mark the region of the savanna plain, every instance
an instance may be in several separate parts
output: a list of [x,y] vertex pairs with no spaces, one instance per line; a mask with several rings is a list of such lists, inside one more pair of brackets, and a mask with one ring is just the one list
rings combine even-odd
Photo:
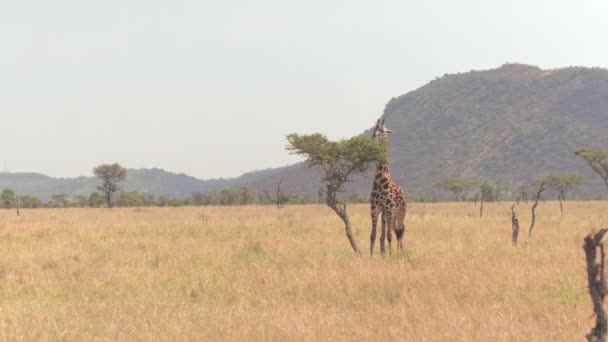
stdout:
[[114,209],[44,209],[22,210],[20,217],[12,210],[0,210],[0,340],[9,340],[310,340],[503,341],[580,341],[595,324],[591,302],[587,292],[583,240],[592,228],[608,226],[608,202],[566,202],[563,216],[556,202],[544,202],[539,205],[537,223],[531,243],[524,245],[530,220],[530,206],[522,203],[517,208],[522,229],[518,248],[511,245],[511,202],[486,204],[483,218],[479,218],[479,208],[469,203],[410,204],[406,220],[405,251],[391,256],[369,255],[370,218],[367,204],[349,207],[355,235],[364,254],[357,256],[350,250],[340,219],[325,206],[292,206],[281,209],[269,206]]

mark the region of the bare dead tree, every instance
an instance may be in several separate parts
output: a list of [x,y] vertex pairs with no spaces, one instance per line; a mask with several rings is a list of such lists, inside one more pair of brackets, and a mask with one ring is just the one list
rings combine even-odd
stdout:
[[530,242],[535,224],[536,218],[536,214],[535,210],[538,205],[539,200],[541,200],[542,193],[549,188],[549,184],[548,183],[544,181],[540,181],[538,185],[538,189],[534,199],[535,201],[533,205],[531,210],[532,218],[528,236],[526,243],[527,244]]
[[281,190],[281,185],[283,181],[281,178],[277,184],[276,193],[276,197],[273,199],[270,195],[268,191],[265,191],[265,193],[267,200],[277,206],[278,210],[282,208],[288,203],[291,196],[289,195],[283,194]]
[[517,246],[519,230],[520,230],[519,221],[517,217],[516,213],[514,209],[517,204],[518,203],[514,203],[511,208],[512,216],[512,242],[513,246]]
[[[585,252],[587,268],[589,293],[592,301],[596,318],[596,325],[586,337],[588,341],[597,341],[606,342],[608,331],[607,314],[604,305],[604,300],[607,290],[605,275],[605,252],[604,243],[606,239],[607,228],[603,228],[597,233],[592,233],[585,237],[583,248]],[[600,252],[599,266],[597,262],[597,252],[598,248]]]

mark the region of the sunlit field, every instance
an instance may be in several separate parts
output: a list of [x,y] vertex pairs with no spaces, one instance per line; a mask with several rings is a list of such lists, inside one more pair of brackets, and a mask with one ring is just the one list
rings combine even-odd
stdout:
[[593,227],[608,226],[608,202],[566,202],[564,217],[555,202],[540,203],[533,241],[524,247],[530,220],[529,204],[517,207],[522,228],[519,247],[512,248],[510,203],[486,204],[483,219],[473,204],[411,204],[406,223],[405,254],[369,257],[370,222],[367,205],[352,206],[350,213],[362,256],[355,256],[349,246],[340,220],[324,206],[261,207],[102,209],[59,209],[21,210],[21,217],[8,210],[0,211],[0,339],[5,340],[384,340],[430,341],[472,340],[483,341],[581,341],[595,323],[586,285],[583,238]]

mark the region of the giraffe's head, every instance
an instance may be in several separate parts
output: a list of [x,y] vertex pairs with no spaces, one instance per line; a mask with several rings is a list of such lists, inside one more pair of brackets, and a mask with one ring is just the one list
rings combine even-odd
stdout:
[[372,134],[372,138],[375,139],[384,141],[388,140],[388,134],[392,133],[392,131],[388,129],[385,125],[385,120],[383,119],[378,119],[373,132]]

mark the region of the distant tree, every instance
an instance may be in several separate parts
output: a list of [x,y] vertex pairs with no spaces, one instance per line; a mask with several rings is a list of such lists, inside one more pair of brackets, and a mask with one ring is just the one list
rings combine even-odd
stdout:
[[88,199],[88,206],[93,208],[97,208],[103,206],[105,202],[105,201],[104,197],[100,194],[96,192],[92,192],[89,196]]
[[143,196],[142,197],[144,207],[145,206],[155,206],[157,205],[156,201],[155,196],[151,194],[146,194],[144,193],[139,195]]
[[44,204],[39,198],[29,195],[25,195],[23,196],[19,196],[18,201],[19,199],[19,203],[22,208],[40,208],[44,206]]
[[168,206],[171,204],[172,198],[168,195],[159,195],[157,198],[158,205],[162,207]]
[[58,194],[54,194],[51,196],[51,200],[49,202],[49,206],[53,207],[55,208],[60,207],[64,208],[69,206],[70,202],[69,203],[68,195],[64,193],[60,193]]
[[492,184],[488,182],[485,181],[480,184],[479,198],[480,200],[480,217],[483,217],[484,202],[489,201],[493,201],[495,190]]
[[585,183],[585,178],[579,175],[573,174],[553,174],[544,177],[545,182],[547,182],[552,190],[553,190],[557,193],[560,204],[560,210],[563,215],[563,202],[566,198],[567,194],[575,187],[581,185]]
[[105,198],[106,203],[109,208],[113,207],[115,199],[116,194],[119,189],[118,183],[124,180],[127,176],[127,172],[125,168],[115,162],[114,164],[103,164],[96,167],[93,171],[94,175],[101,179],[102,184],[96,188],[101,191]]
[[527,205],[528,199],[528,195],[529,189],[527,185],[523,184],[519,186],[512,192],[515,194],[515,199],[518,204],[520,201],[524,201]]
[[283,207],[291,201],[292,195],[288,195],[282,192],[281,187],[283,180],[284,179],[280,179],[277,184],[274,199],[267,190],[264,192],[266,197],[267,201],[276,205],[278,209],[282,208]]
[[575,154],[584,159],[591,168],[595,172],[601,177],[607,188],[608,188],[608,152],[603,150],[595,149],[581,149],[575,152]]
[[495,184],[492,183],[487,181],[485,181],[480,184],[480,195],[483,200],[487,202],[494,202],[496,199],[496,188]]
[[204,194],[203,200],[204,198],[204,204],[202,204],[208,206],[215,205],[220,205],[219,194],[214,192],[212,193],[210,193]]
[[77,206],[78,207],[82,207],[80,208],[87,207],[88,205],[88,197],[85,195],[79,194],[81,195],[76,195],[73,199],[73,204]]
[[139,207],[144,205],[144,196],[136,191],[131,191],[133,192],[121,192],[118,197],[117,201],[117,205],[121,207]]
[[256,200],[258,204],[262,204],[262,205],[266,204],[270,204],[266,197],[266,193],[262,192],[258,192],[257,194],[257,198]]
[[173,207],[179,207],[186,206],[191,204],[190,198],[179,199],[175,198],[171,198],[169,205]]
[[496,201],[500,201],[500,196],[503,191],[509,189],[509,186],[505,184],[502,184],[498,182],[497,181],[494,185],[494,189],[493,200]]
[[250,192],[249,186],[245,185],[240,188],[239,204],[242,205],[248,205],[252,203],[253,202],[253,198]]
[[224,206],[233,205],[237,203],[237,194],[233,191],[229,189],[223,189],[219,194],[219,204]]
[[323,172],[322,182],[326,188],[322,191],[326,197],[326,203],[340,218],[344,224],[346,234],[352,248],[357,253],[361,253],[352,232],[346,204],[338,199],[338,194],[342,192],[345,184],[350,181],[355,174],[364,173],[372,164],[383,162],[385,158],[385,152],[386,146],[382,143],[363,136],[357,136],[349,139],[336,142],[328,140],[326,136],[317,133],[310,135],[291,134],[287,136],[288,143],[287,150],[294,154],[306,157],[310,167],[317,166],[321,168]]
[[460,200],[464,192],[478,185],[478,183],[470,181],[457,179],[445,179],[433,185],[435,188],[443,190],[452,192],[456,201]]
[[191,201],[194,206],[201,206],[206,205],[206,195],[200,192],[193,192],[191,196]]
[[11,208],[15,206],[16,202],[16,195],[13,189],[4,188],[6,189],[3,189],[0,195],[0,200],[2,207],[7,208]]

